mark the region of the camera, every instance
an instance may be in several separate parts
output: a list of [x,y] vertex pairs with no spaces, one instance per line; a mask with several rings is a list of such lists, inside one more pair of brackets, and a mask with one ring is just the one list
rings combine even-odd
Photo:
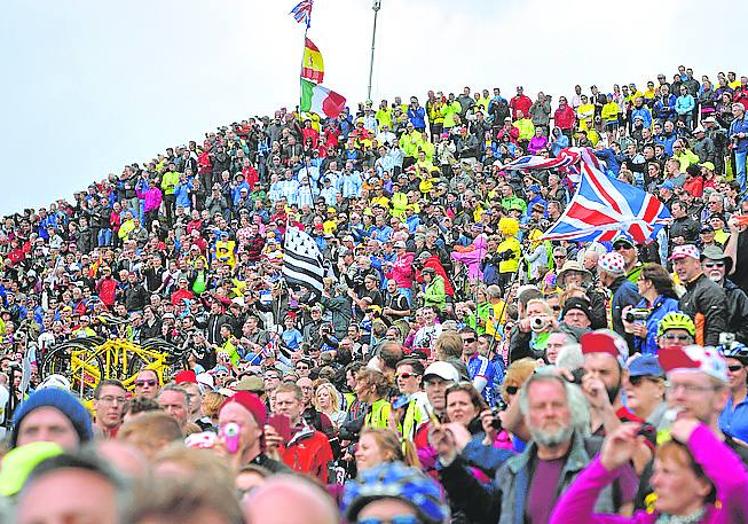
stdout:
[[540,331],[544,329],[548,324],[548,319],[543,316],[535,316],[530,318],[530,328],[534,331]]
[[631,323],[638,321],[645,322],[649,316],[651,312],[649,309],[639,308],[628,310],[624,316],[624,321]]
[[493,407],[491,412],[493,419],[491,423],[492,428],[498,431],[502,431],[502,422],[499,415],[503,410],[499,407]]
[[573,377],[573,379],[571,383],[579,385],[581,385],[585,372],[584,368],[576,368],[578,369],[574,369],[571,373]]

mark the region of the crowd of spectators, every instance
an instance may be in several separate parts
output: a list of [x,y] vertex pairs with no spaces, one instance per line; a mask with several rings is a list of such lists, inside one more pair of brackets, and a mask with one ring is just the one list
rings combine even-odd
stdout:
[[[714,80],[682,67],[643,86],[575,87],[572,96],[528,95],[520,85],[507,100],[498,88],[448,93],[429,91],[425,99],[367,101],[333,119],[281,109],[269,117],[246,118],[121,170],[50,206],[6,216],[0,226],[0,402],[6,445],[0,471],[0,521],[35,522],[397,523],[748,522],[748,402],[748,202],[746,196],[748,77],[719,73]],[[552,158],[568,147],[591,148],[607,174],[658,196],[673,217],[655,238],[639,245],[623,230],[610,242],[549,242],[542,235],[565,211],[576,190],[566,171],[504,171],[503,166],[527,154]],[[72,339],[114,335],[138,344],[157,337],[185,350],[186,360],[164,383],[153,370],[140,369],[131,392],[115,379],[99,381],[90,412],[75,396],[75,377],[40,374],[45,357],[54,346]],[[310,235],[328,265],[321,292],[288,284],[283,276],[284,239],[291,227]]]

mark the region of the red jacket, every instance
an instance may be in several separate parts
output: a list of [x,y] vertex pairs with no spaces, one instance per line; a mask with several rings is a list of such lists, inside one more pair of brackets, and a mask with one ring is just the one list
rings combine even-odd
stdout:
[[111,277],[103,278],[96,284],[96,290],[98,293],[100,300],[107,306],[111,307],[115,303],[116,297],[116,293],[118,282]]
[[518,110],[522,110],[524,115],[525,116],[529,116],[529,110],[532,105],[532,100],[528,96],[523,94],[524,95],[515,95],[510,101],[509,106],[512,110],[512,118],[516,120],[518,118],[517,113]]
[[194,300],[194,293],[188,289],[180,289],[171,294],[171,303],[176,306],[180,304],[183,299]]
[[295,434],[289,443],[285,448],[279,450],[284,463],[294,471],[316,477],[323,485],[328,483],[328,467],[333,458],[332,450],[327,436],[321,432],[309,427],[305,424],[303,428]]
[[556,126],[563,130],[568,130],[574,127],[576,117],[573,109],[567,104],[563,107],[559,106],[554,115],[554,121]]

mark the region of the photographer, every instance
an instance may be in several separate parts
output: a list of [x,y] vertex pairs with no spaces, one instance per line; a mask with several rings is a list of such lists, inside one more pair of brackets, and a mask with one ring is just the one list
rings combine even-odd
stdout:
[[674,290],[672,280],[668,272],[660,264],[646,263],[643,267],[637,282],[637,290],[642,298],[633,308],[628,307],[623,310],[622,320],[626,333],[634,334],[634,348],[636,352],[656,355],[658,346],[657,341],[658,327],[661,319],[669,312],[679,310],[677,295]]
[[536,359],[543,358],[545,352],[545,348],[550,332],[559,328],[558,323],[554,317],[552,310],[543,299],[531,299],[527,304],[526,315],[518,321],[510,336],[509,361],[513,362],[522,358],[528,357]]

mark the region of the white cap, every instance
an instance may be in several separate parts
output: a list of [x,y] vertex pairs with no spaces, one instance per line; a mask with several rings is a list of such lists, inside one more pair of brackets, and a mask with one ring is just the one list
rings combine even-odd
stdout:
[[447,362],[443,361],[436,361],[427,367],[424,373],[424,381],[430,375],[435,375],[447,381],[459,382],[459,374],[456,368]]

